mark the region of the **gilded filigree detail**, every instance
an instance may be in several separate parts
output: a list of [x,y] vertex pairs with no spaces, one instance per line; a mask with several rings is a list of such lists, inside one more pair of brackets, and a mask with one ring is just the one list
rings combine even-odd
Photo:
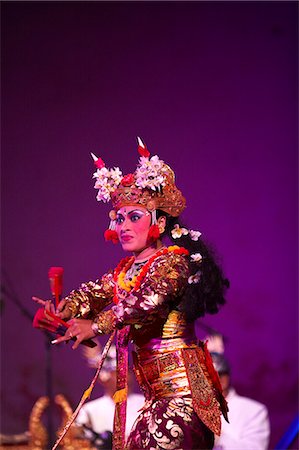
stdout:
[[186,258],[174,253],[169,253],[166,258],[164,256],[156,260],[153,264],[150,270],[146,281],[149,281],[153,291],[159,290],[159,293],[166,295],[171,293],[173,295],[178,295],[181,289],[184,282],[188,277],[189,270],[188,265]]
[[116,321],[116,317],[113,311],[112,310],[108,310],[108,311],[101,312],[97,317],[94,323],[96,323],[98,327],[98,333],[101,334],[110,334],[115,328]]
[[220,436],[221,428],[221,414],[218,400],[217,400],[215,391],[205,373],[202,366],[206,366],[200,360],[200,354],[203,349],[198,348],[196,349],[183,349],[182,351],[192,395],[194,409],[200,419],[204,422],[206,426],[216,434]]

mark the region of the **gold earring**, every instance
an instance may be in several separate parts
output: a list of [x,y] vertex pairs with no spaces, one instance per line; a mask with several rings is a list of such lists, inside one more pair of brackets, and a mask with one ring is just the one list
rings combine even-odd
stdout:
[[158,227],[160,234],[163,234],[165,230],[165,227],[164,226],[159,224]]

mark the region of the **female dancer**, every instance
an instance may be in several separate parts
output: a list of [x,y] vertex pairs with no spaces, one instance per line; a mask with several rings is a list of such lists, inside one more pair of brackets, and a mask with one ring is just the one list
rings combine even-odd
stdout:
[[[194,329],[194,321],[206,313],[216,313],[224,301],[224,291],[228,284],[210,252],[200,237],[200,233],[183,227],[178,218],[185,207],[185,198],[176,186],[173,170],[156,156],[149,158],[149,151],[138,137],[140,158],[136,171],[123,177],[118,168],[107,169],[103,161],[93,155],[97,169],[94,175],[98,201],[112,201],[113,209],[110,213],[110,227],[105,233],[106,239],[121,243],[123,249],[133,255],[122,260],[114,271],[93,282],[83,283],[79,289],[73,291],[59,304],[58,315],[63,319],[70,320],[70,326],[64,336],[57,339],[56,344],[76,337],[75,348],[84,340],[117,330],[118,375],[116,392],[114,398],[116,405],[114,424],[113,446],[114,450],[159,449],[213,449],[214,433],[220,434],[221,411],[226,418],[227,406],[222,394],[220,383],[205,345],[197,341]],[[134,369],[138,382],[145,395],[146,401],[126,443],[124,441],[126,406],[128,346],[129,340],[134,343],[135,349],[133,353]],[[162,243],[167,236],[176,244],[168,247]]]

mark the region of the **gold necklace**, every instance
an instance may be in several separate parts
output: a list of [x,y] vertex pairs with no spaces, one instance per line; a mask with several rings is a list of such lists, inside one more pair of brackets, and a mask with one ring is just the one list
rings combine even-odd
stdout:
[[114,272],[114,302],[118,304],[117,292],[117,288],[119,287],[127,292],[134,291],[140,288],[141,283],[153,261],[162,255],[172,252],[176,254],[189,255],[189,251],[182,247],[174,245],[167,248],[162,248],[155,252],[143,266],[138,275],[133,276],[132,279],[125,279],[126,274],[133,264],[135,260],[134,257],[129,257],[122,259],[117,267]]

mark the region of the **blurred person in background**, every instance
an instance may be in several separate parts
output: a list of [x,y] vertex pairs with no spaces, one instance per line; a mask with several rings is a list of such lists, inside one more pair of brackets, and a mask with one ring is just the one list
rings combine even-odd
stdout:
[[[82,407],[76,420],[76,424],[83,427],[85,437],[89,439],[96,444],[102,440],[105,449],[111,448],[112,444],[111,436],[113,429],[113,422],[115,406],[113,398],[116,388],[116,346],[112,345],[102,367],[98,380],[104,391],[102,396],[94,400],[88,402]],[[138,393],[133,393],[133,374],[129,370],[128,385],[127,412],[126,431],[127,437],[138,415],[140,410],[144,404],[145,399],[143,395]],[[101,347],[98,342],[97,347],[93,348],[84,347],[83,351],[89,367],[96,368],[101,354]]]
[[224,354],[224,347],[222,337],[218,335],[208,337],[208,347],[211,354],[214,366],[219,375],[220,381],[224,395],[228,403],[229,413],[229,424],[224,419],[222,422],[221,435],[215,439],[214,450],[268,450],[270,435],[270,425],[268,411],[265,405],[255,400],[239,395],[231,384],[231,371],[229,363]]

